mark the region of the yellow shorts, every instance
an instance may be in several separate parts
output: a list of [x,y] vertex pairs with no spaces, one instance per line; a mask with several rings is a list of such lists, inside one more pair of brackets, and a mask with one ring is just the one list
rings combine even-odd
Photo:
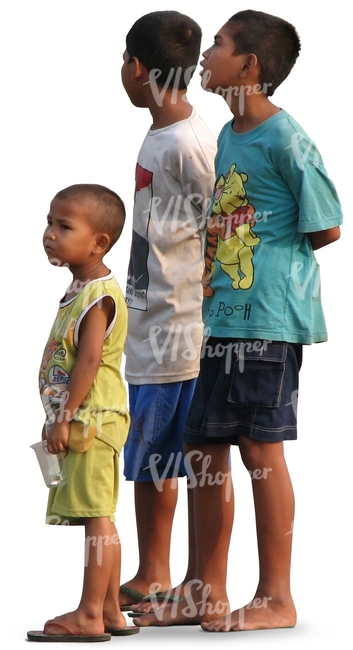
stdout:
[[111,522],[115,521],[114,515],[116,508],[118,493],[119,465],[119,456],[115,449],[98,438],[94,438],[90,447],[86,452],[78,453],[69,450],[64,462],[65,469],[67,474],[67,483],[62,486],[50,488],[46,518],[46,523],[54,525],[77,525],[84,524],[84,518],[109,517]]

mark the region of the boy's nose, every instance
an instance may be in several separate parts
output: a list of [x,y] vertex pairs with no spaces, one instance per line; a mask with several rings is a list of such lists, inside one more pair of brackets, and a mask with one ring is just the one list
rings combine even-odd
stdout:
[[51,226],[49,226],[46,230],[45,234],[45,238],[52,239],[52,240],[55,239],[55,232],[53,227]]

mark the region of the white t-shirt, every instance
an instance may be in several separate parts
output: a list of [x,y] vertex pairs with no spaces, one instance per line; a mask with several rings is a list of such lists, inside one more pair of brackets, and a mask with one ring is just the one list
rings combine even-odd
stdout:
[[157,130],[149,130],[140,150],[136,170],[136,184],[131,253],[128,273],[126,298],[129,316],[126,349],[126,378],[129,383],[139,385],[181,381],[197,377],[199,370],[199,360],[203,327],[201,312],[204,236],[207,216],[214,183],[214,159],[216,151],[216,140],[194,109],[189,118]]

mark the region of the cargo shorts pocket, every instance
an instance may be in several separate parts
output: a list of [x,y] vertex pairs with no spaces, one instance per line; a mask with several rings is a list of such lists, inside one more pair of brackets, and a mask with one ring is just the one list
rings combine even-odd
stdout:
[[234,366],[228,396],[228,402],[241,406],[276,408],[280,405],[287,353],[287,343],[273,343],[265,341],[262,346],[253,341],[240,341]]

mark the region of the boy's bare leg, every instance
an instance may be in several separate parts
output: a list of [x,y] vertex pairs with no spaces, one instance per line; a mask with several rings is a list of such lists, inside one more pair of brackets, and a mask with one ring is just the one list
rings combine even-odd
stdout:
[[195,490],[193,489],[187,490],[188,516],[188,564],[185,576],[181,584],[175,587],[171,593],[184,598],[187,593],[190,593],[190,584],[196,577],[196,573],[197,569],[196,564],[196,546],[195,523],[195,507],[194,502]]
[[[54,623],[67,624],[78,627],[85,634],[90,635],[103,633],[105,629],[105,615],[109,620],[109,624],[115,628],[122,628],[126,626],[125,618],[120,611],[117,598],[120,568],[119,560],[120,554],[120,545],[114,524],[111,523],[109,517],[85,519],[85,563],[83,587],[80,603],[76,610],[57,617],[51,622],[46,624],[44,631],[48,634],[55,634],[62,633],[62,628],[58,628]],[[112,594],[115,587],[115,600]]]
[[233,612],[230,617],[202,624],[203,629],[210,631],[244,630],[273,628],[294,626],[296,622],[296,612],[290,590],[290,571],[292,540],[292,531],[294,516],[294,498],[292,486],[283,452],[283,443],[269,443],[255,441],[239,436],[239,446],[244,464],[251,474],[256,519],[259,562],[259,583],[253,600],[246,606]]
[[[172,525],[177,501],[178,489],[177,478],[164,480],[160,492],[154,482],[135,482],[135,506],[139,552],[139,567],[135,577],[131,580],[125,583],[125,585],[145,595],[150,593],[152,584],[158,586],[152,591],[165,591],[171,587],[170,570],[169,562]],[[122,605],[131,605],[131,596],[121,591],[118,602]]]
[[[187,490],[188,508],[188,564],[186,574],[183,580],[180,584],[173,588],[168,589],[166,599],[166,603],[169,596],[180,598],[185,597],[185,593],[189,593],[191,583],[196,577],[196,549],[195,532],[194,509],[194,490]],[[153,611],[154,605],[151,601],[141,602],[131,606],[131,611],[147,613]],[[163,596],[160,601],[160,605],[163,605]]]
[[[118,630],[126,627],[126,620],[120,609],[118,598],[120,584],[121,564],[121,552],[120,539],[117,544],[114,545],[114,557],[112,571],[103,607],[103,614],[105,629]],[[118,541],[118,536],[114,524],[111,524],[112,526],[113,535],[116,534],[116,538]]]
[[[195,446],[185,445],[185,453],[196,452],[191,460],[193,475],[189,489],[192,493],[191,502],[194,514],[196,553],[196,576],[188,586],[190,590],[185,590],[185,600],[153,608],[153,612],[134,618],[134,623],[139,626],[155,625],[159,626],[197,624],[203,621],[211,621],[228,613],[229,605],[226,590],[226,576],[228,552],[234,513],[234,501],[229,462],[229,445],[203,445],[199,448]],[[209,460],[206,467],[203,459]]]

